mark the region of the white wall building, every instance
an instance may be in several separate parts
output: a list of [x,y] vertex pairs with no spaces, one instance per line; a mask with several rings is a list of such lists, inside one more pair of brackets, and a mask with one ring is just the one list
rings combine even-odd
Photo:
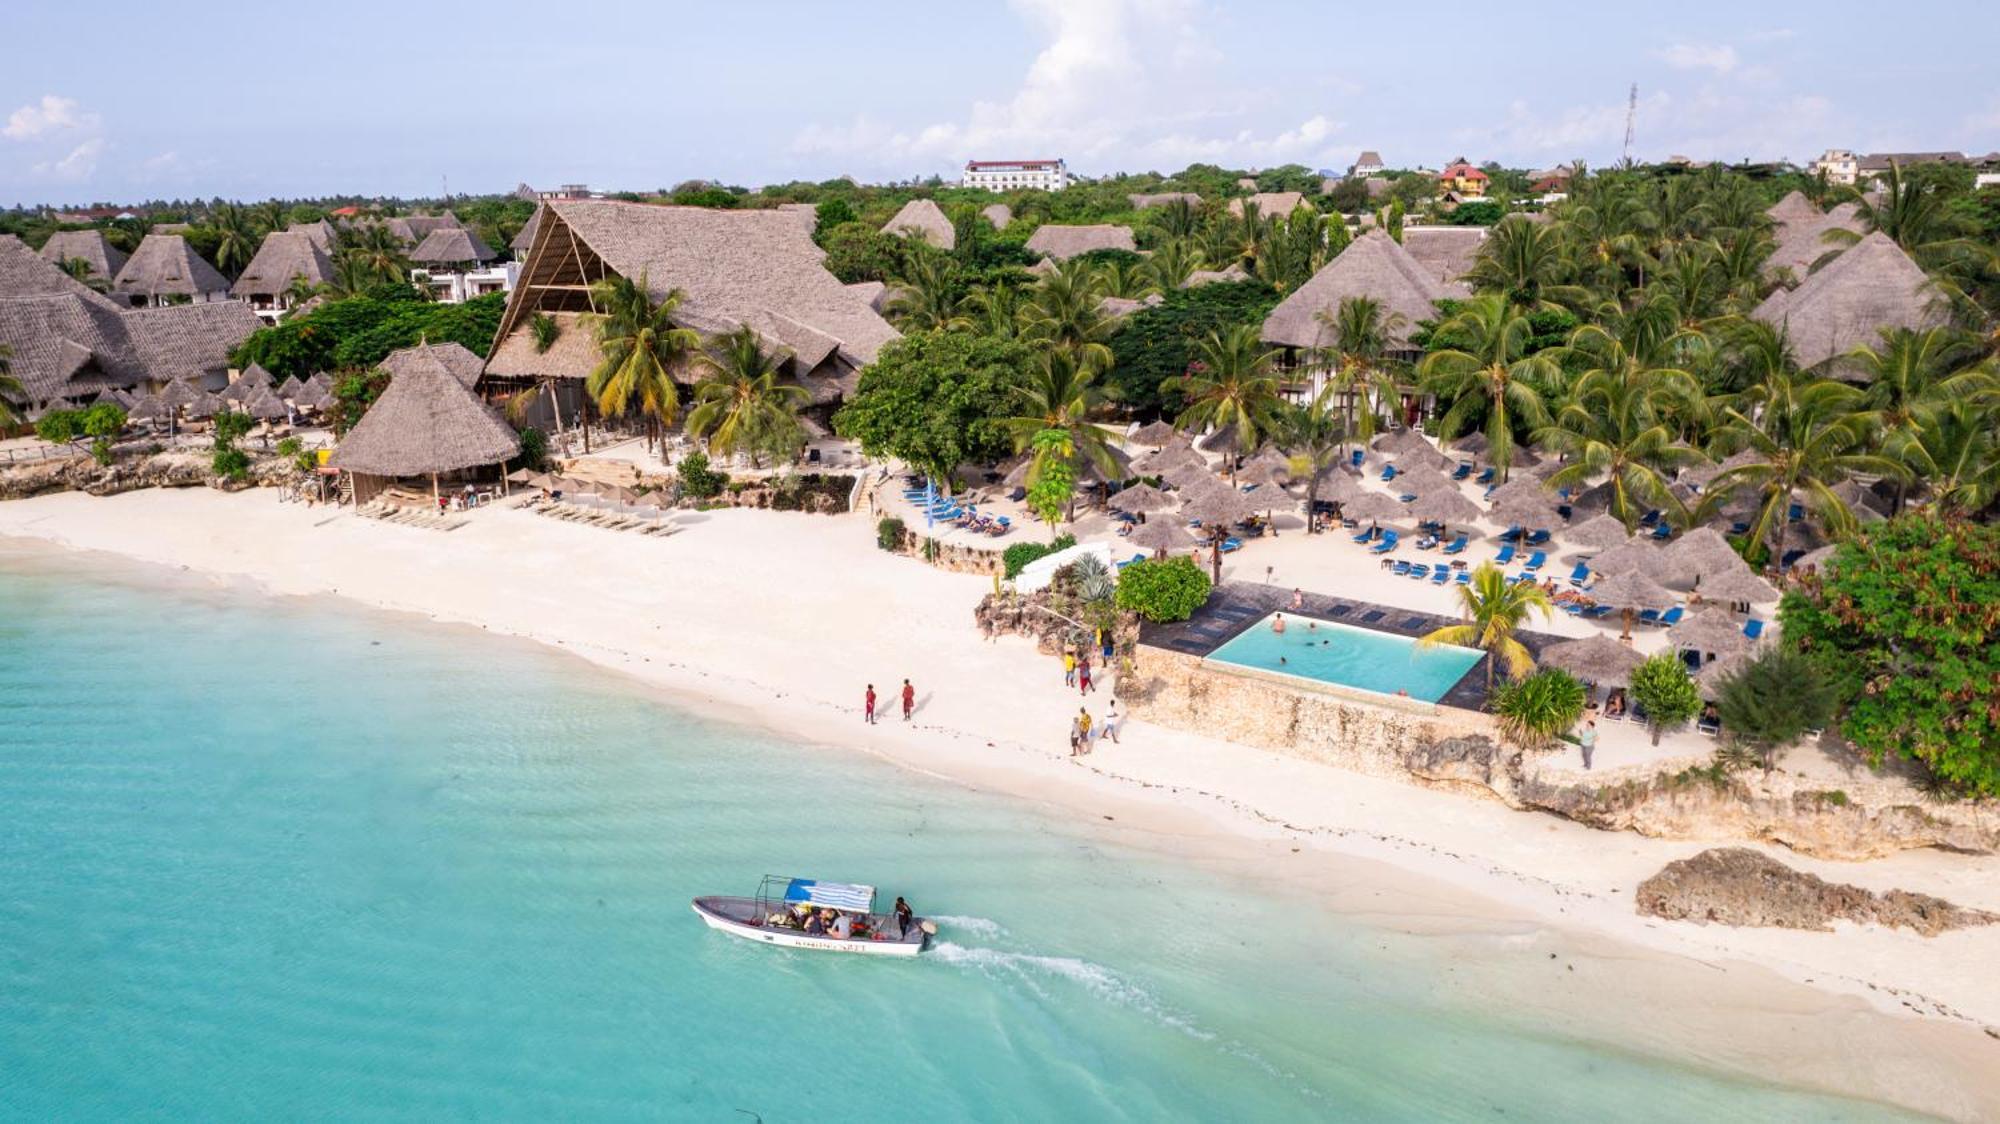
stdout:
[[508,261],[487,263],[478,268],[461,272],[447,269],[414,268],[411,272],[411,282],[428,291],[437,303],[460,303],[490,293],[512,293],[518,278],[519,262]]
[[1031,189],[1051,191],[1062,190],[1070,184],[1070,178],[1063,159],[1048,160],[1000,161],[968,161],[963,170],[962,186],[998,192],[1020,189]]
[[1852,186],[1858,181],[1859,163],[1856,153],[1850,150],[1828,149],[1812,164],[1813,173],[1823,175],[1830,184]]

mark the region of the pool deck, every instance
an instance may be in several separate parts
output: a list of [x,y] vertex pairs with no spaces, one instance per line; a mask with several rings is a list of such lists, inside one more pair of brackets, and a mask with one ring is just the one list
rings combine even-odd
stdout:
[[[1185,622],[1142,625],[1140,643],[1204,658],[1273,612],[1278,611],[1416,639],[1438,628],[1460,623],[1459,619],[1333,596],[1305,592],[1301,608],[1292,608],[1292,589],[1259,583],[1227,582],[1215,589],[1207,603]],[[1483,656],[1437,704],[1480,712],[1487,702],[1485,667],[1491,656]],[[1537,657],[1545,646],[1560,642],[1562,637],[1523,631],[1516,636]]]

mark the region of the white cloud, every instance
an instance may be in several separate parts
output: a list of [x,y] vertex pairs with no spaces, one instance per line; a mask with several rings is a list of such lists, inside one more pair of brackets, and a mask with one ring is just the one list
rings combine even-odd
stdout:
[[36,174],[64,181],[76,181],[87,179],[95,172],[98,162],[106,147],[105,141],[98,137],[91,137],[72,148],[67,155],[58,160],[34,164],[32,169]]
[[1724,44],[1678,43],[1655,52],[1656,56],[1673,68],[1683,70],[1707,69],[1720,74],[1727,74],[1737,67],[1739,60],[1735,47]]
[[0,126],[0,134],[12,140],[28,141],[66,132],[95,131],[99,124],[98,115],[85,111],[75,99],[53,94],[45,94],[38,101],[15,109],[9,116],[5,126]]
[[[794,135],[793,152],[872,161],[885,170],[914,171],[953,165],[966,158],[1061,155],[1077,166],[1117,167],[1138,159],[1171,167],[1192,160],[1258,164],[1335,162],[1331,143],[1342,127],[1330,114],[1309,112],[1288,128],[1267,120],[1286,101],[1251,90],[1217,88],[1214,77],[1224,69],[1204,22],[1208,15],[1191,0],[1102,0],[1093,4],[1054,0],[1015,0],[1014,8],[1046,38],[1014,93],[1004,100],[975,102],[959,114],[920,125],[896,125],[862,114],[846,124],[811,124]],[[1252,121],[1252,102],[1263,112]],[[1300,110],[1295,95],[1288,107]]]

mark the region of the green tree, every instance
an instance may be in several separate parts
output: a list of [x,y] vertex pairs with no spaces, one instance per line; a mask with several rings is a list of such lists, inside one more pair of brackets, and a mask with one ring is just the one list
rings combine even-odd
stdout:
[[1632,529],[1648,509],[1664,509],[1676,525],[1686,525],[1689,511],[1670,489],[1670,474],[1681,466],[1702,460],[1700,453],[1681,443],[1667,419],[1676,409],[1698,409],[1701,394],[1691,374],[1679,369],[1649,366],[1628,351],[1623,343],[1594,324],[1579,328],[1572,353],[1592,365],[1575,383],[1567,400],[1550,423],[1535,432],[1536,443],[1564,455],[1566,463],[1546,480],[1550,488],[1581,487],[1602,479],[1612,485],[1611,513]]
[[1645,711],[1653,744],[1657,745],[1663,731],[1684,724],[1701,709],[1700,692],[1679,656],[1671,652],[1662,652],[1651,657],[1634,669],[1631,676],[1630,693],[1636,704]]
[[1044,429],[1034,434],[1029,446],[1032,461],[1026,505],[1052,527],[1058,524],[1073,501],[1078,477],[1075,466],[1076,451],[1067,433],[1059,429]]
[[16,406],[25,400],[26,394],[22,383],[12,372],[13,348],[8,344],[0,341],[0,427],[17,425],[20,419]]
[[1117,606],[1156,623],[1186,620],[1207,601],[1212,587],[1209,576],[1188,556],[1178,556],[1164,560],[1146,559],[1134,562],[1124,568],[1119,575],[1115,597]]
[[1109,398],[1136,414],[1177,413],[1183,404],[1176,393],[1162,390],[1167,381],[1186,373],[1194,357],[1195,340],[1244,324],[1261,324],[1278,300],[1277,293],[1259,281],[1209,283],[1190,289],[1167,289],[1162,304],[1138,310],[1122,320],[1108,343],[1114,360],[1105,384]]
[[349,228],[341,234],[337,246],[339,256],[351,263],[350,267],[369,284],[407,284],[410,267],[405,247],[395,234],[385,223],[377,221],[360,224]]
[[831,198],[819,202],[815,208],[815,239],[823,239],[826,234],[835,228],[845,224],[858,222],[859,217],[852,205],[844,198]]
[[966,296],[963,284],[955,275],[955,268],[949,255],[926,248],[922,242],[913,242],[908,251],[904,274],[886,308],[889,317],[904,331],[959,330],[970,328],[973,321],[965,314]]
[[1832,681],[1840,705],[1842,734],[1876,764],[1893,755],[1919,761],[1950,786],[1985,795],[2000,795],[2000,622],[2000,526],[1910,514],[1861,530],[1822,571],[1820,580],[1789,589],[1779,610],[1786,641],[1811,657]]
[[1969,518],[1987,511],[2000,496],[2000,418],[1992,406],[1980,406],[1965,401],[1936,402],[1918,414],[1915,430],[1890,432],[1885,441],[1885,453],[1904,465],[1923,482],[1939,513],[1952,518]]
[[1209,427],[1235,426],[1239,447],[1247,451],[1257,448],[1274,423],[1275,412],[1282,401],[1273,367],[1277,351],[1262,344],[1259,325],[1244,324],[1219,332],[1212,332],[1195,344],[1195,359],[1186,374],[1170,380],[1170,388],[1188,403],[1175,422],[1177,427],[1197,432]]
[[1531,309],[1542,307],[1547,302],[1573,307],[1584,302],[1581,289],[1563,284],[1568,272],[1559,233],[1551,226],[1521,217],[1500,222],[1483,242],[1466,279],[1477,291],[1498,293],[1512,303]]
[[698,362],[709,372],[694,388],[694,403],[688,414],[686,428],[690,435],[705,439],[711,451],[724,454],[741,452],[751,457],[753,467],[759,467],[762,457],[787,458],[796,455],[805,440],[798,413],[810,400],[810,394],[800,385],[780,382],[779,368],[785,357],[768,352],[753,329],[745,325],[717,339]]
[[1405,326],[1405,318],[1399,313],[1388,312],[1375,297],[1351,296],[1343,299],[1336,310],[1321,310],[1317,315],[1324,329],[1332,332],[1333,346],[1329,359],[1334,369],[1330,385],[1338,387],[1348,415],[1348,428],[1356,440],[1365,444],[1375,437],[1383,412],[1394,413],[1401,401],[1403,386],[1395,367],[1388,362],[1392,336]]
[[1098,274],[1089,262],[1075,257],[1063,263],[1029,290],[1027,303],[1021,308],[1022,336],[1044,347],[1068,352],[1079,366],[1100,371],[1110,365],[1113,355],[1106,343],[1118,326],[1097,311],[1103,295]]
[[1582,684],[1566,671],[1555,668],[1542,668],[1523,678],[1503,685],[1493,694],[1491,706],[1504,736],[1524,748],[1539,749],[1554,744],[1560,736],[1575,726],[1586,706],[1586,692]]
[[[1981,354],[1977,338],[1950,328],[1935,326],[1919,331],[1901,328],[1882,329],[1877,346],[1855,348],[1847,354],[1864,378],[1862,400],[1886,450],[1908,449],[1922,423],[1922,414],[1949,402],[1970,400],[1996,386],[1990,363]],[[1902,511],[1908,480],[1898,480],[1894,514]],[[1905,459],[1906,466],[1921,468],[1923,461]]]
[[1336,387],[1328,383],[1310,403],[1300,404],[1283,403],[1278,409],[1274,428],[1278,447],[1289,457],[1289,473],[1293,480],[1304,479],[1307,483],[1308,533],[1318,533],[1317,500],[1322,480],[1342,459],[1348,437],[1347,425]]
[[1426,388],[1437,397],[1444,410],[1437,433],[1445,441],[1456,437],[1482,420],[1489,447],[1488,455],[1503,481],[1511,464],[1517,423],[1536,428],[1550,423],[1544,396],[1547,387],[1557,379],[1560,371],[1549,356],[1528,351],[1535,327],[1529,317],[1498,294],[1472,299],[1438,329],[1464,339],[1464,345],[1429,352],[1420,363],[1419,374]]
[[1096,384],[1095,373],[1064,351],[1043,351],[1029,382],[1012,389],[1017,411],[1002,423],[1014,436],[1017,451],[1029,451],[1033,457],[1027,480],[1030,491],[1059,464],[1064,470],[1063,506],[1067,507],[1084,461],[1094,465],[1107,478],[1117,475],[1109,434],[1093,417],[1102,402],[1102,392]]
[[1035,364],[1034,353],[1022,342],[966,333],[918,333],[884,345],[875,362],[862,370],[854,397],[834,416],[835,429],[843,437],[859,441],[868,456],[899,458],[943,482],[962,463],[994,463],[1012,451],[1013,443],[1003,420],[1015,412],[1012,388],[1026,383]]
[[826,252],[824,267],[841,281],[848,284],[866,281],[888,281],[899,272],[902,262],[902,240],[896,236],[884,234],[862,222],[848,222],[822,231],[820,241]]
[[586,314],[585,321],[595,333],[601,360],[585,381],[586,390],[603,414],[616,417],[634,409],[662,427],[670,427],[678,417],[680,401],[674,374],[692,363],[701,341],[694,331],[676,326],[673,320],[685,293],[675,288],[656,303],[651,299],[648,277],[643,271],[637,281],[615,274],[592,286],[592,303],[602,311]]
[[248,212],[234,203],[222,203],[214,208],[208,224],[217,236],[213,252],[213,262],[218,270],[231,277],[237,276],[254,256],[259,244],[259,234]]
[[1500,569],[1487,562],[1474,570],[1469,583],[1455,586],[1455,595],[1461,606],[1463,623],[1434,630],[1418,640],[1421,647],[1452,645],[1477,648],[1487,653],[1486,687],[1491,692],[1496,664],[1504,668],[1510,677],[1520,678],[1534,668],[1533,656],[1516,637],[1533,612],[1546,619],[1552,615],[1552,603],[1548,594],[1533,582],[1511,583]]
[[1715,702],[1726,739],[1758,753],[1766,772],[1773,767],[1773,753],[1797,742],[1808,732],[1823,728],[1835,717],[1836,697],[1833,688],[1812,660],[1788,646],[1767,648],[1722,681]]

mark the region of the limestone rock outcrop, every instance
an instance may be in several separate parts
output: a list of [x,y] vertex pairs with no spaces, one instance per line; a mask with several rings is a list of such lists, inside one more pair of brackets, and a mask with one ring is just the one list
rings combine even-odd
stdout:
[[1669,919],[1754,927],[1775,927],[1823,931],[1839,920],[1911,929],[1927,937],[1955,929],[2000,922],[2000,915],[1959,906],[1935,897],[1898,890],[1878,894],[1861,887],[1829,882],[1810,873],[1795,870],[1752,849],[1716,848],[1671,863],[1639,885],[1635,901],[1639,913]]

